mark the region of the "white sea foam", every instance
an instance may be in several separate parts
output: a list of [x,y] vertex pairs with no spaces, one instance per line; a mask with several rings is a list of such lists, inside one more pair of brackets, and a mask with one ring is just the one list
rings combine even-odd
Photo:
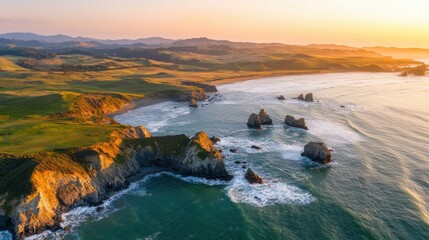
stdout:
[[191,109],[185,103],[181,103],[177,102],[168,101],[160,103],[135,109],[127,112],[123,114],[117,115],[114,119],[120,123],[135,126],[143,125],[151,132],[157,132],[162,128],[168,125],[171,120],[180,116],[190,113]]
[[13,238],[12,239],[12,234],[8,231],[0,231],[0,240],[12,240]]
[[157,232],[144,238],[143,239],[139,238],[136,240],[154,240],[158,239],[158,237],[161,233],[162,232]]
[[364,141],[364,138],[359,134],[353,131],[347,127],[340,124],[332,121],[322,120],[313,120],[309,119],[306,123],[309,129],[308,131],[309,133],[318,137],[324,140],[328,144],[332,146],[336,146]]
[[240,176],[235,175],[231,184],[226,188],[227,194],[233,202],[249,204],[258,207],[263,207],[276,204],[286,204],[305,205],[315,201],[315,198],[309,193],[299,188],[280,181],[269,179],[264,179],[264,184],[250,184],[244,177],[244,173],[241,173]]

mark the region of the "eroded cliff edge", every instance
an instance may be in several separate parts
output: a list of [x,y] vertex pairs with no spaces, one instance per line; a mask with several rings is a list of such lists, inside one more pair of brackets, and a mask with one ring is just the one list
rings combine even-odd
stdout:
[[105,198],[109,192],[128,186],[130,180],[148,169],[157,169],[157,171],[169,171],[185,175],[189,175],[215,179],[229,180],[232,178],[225,169],[224,162],[221,155],[204,132],[199,132],[192,138],[182,135],[154,137],[143,127],[129,127],[111,133],[109,141],[98,143],[88,147],[84,147],[53,151],[29,156],[21,156],[3,155],[2,169],[7,169],[9,177],[4,179],[1,184],[2,193],[0,197],[2,228],[7,228],[14,232],[18,238],[42,232],[47,229],[57,229],[61,220],[61,214],[78,205],[95,204]]

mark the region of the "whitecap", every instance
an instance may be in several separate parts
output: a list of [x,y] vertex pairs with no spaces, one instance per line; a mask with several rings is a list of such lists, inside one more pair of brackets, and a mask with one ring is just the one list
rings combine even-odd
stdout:
[[226,188],[227,194],[231,200],[236,203],[244,203],[252,205],[252,206],[261,207],[278,204],[306,205],[316,200],[311,194],[299,188],[280,181],[272,180],[267,180],[262,184],[251,184],[243,177],[236,176],[231,185]]
[[8,231],[0,231],[0,240],[12,240],[13,238],[12,239],[12,234]]
[[189,114],[191,110],[187,104],[178,102],[166,101],[168,102],[164,102],[138,108],[116,116],[113,118],[118,122],[124,124],[135,126],[143,125],[151,132],[156,132],[169,124],[169,121],[183,115]]
[[309,129],[308,131],[309,133],[318,137],[322,139],[327,143],[333,145],[338,145],[349,144],[364,141],[364,139],[361,135],[338,123],[332,121],[322,120],[315,120],[309,119],[306,123]]

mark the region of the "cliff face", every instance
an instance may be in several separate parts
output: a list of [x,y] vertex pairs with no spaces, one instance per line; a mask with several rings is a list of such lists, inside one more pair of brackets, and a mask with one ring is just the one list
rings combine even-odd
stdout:
[[8,211],[0,211],[0,215],[11,220],[10,225],[18,238],[38,233],[44,230],[59,228],[62,213],[77,205],[98,203],[110,192],[127,186],[129,178],[136,176],[148,167],[152,167],[181,174],[226,180],[232,179],[230,175],[226,172],[221,155],[204,132],[199,132],[191,139],[184,135],[157,137],[151,137],[150,133],[143,127],[123,129],[112,133],[109,141],[100,143],[87,147],[68,149],[61,151],[40,154],[25,157],[35,163],[28,178],[31,190],[24,192],[18,197],[12,198],[9,192],[0,193],[0,202],[2,209],[8,209]]

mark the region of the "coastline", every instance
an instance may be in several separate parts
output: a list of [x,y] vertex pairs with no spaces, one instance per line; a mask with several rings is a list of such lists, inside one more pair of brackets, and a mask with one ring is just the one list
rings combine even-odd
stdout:
[[108,117],[112,119],[114,119],[115,116],[125,113],[131,110],[136,109],[140,107],[148,106],[168,101],[172,101],[171,99],[155,97],[144,97],[130,102],[120,109],[111,113],[105,115]]
[[[202,81],[201,83],[212,84],[216,86],[220,86],[221,85],[247,81],[253,80],[257,80],[270,77],[294,76],[309,75],[321,74],[340,73],[349,72],[347,71],[338,71],[332,70],[324,71],[316,70],[312,71],[305,70],[301,71],[276,72],[272,73],[272,72],[266,74],[258,75],[244,76],[218,79],[206,81]],[[130,102],[120,109],[111,113],[105,115],[112,119],[116,116],[138,108],[152,105],[169,101],[176,101],[172,98],[164,98],[148,96],[143,97],[138,99]]]

